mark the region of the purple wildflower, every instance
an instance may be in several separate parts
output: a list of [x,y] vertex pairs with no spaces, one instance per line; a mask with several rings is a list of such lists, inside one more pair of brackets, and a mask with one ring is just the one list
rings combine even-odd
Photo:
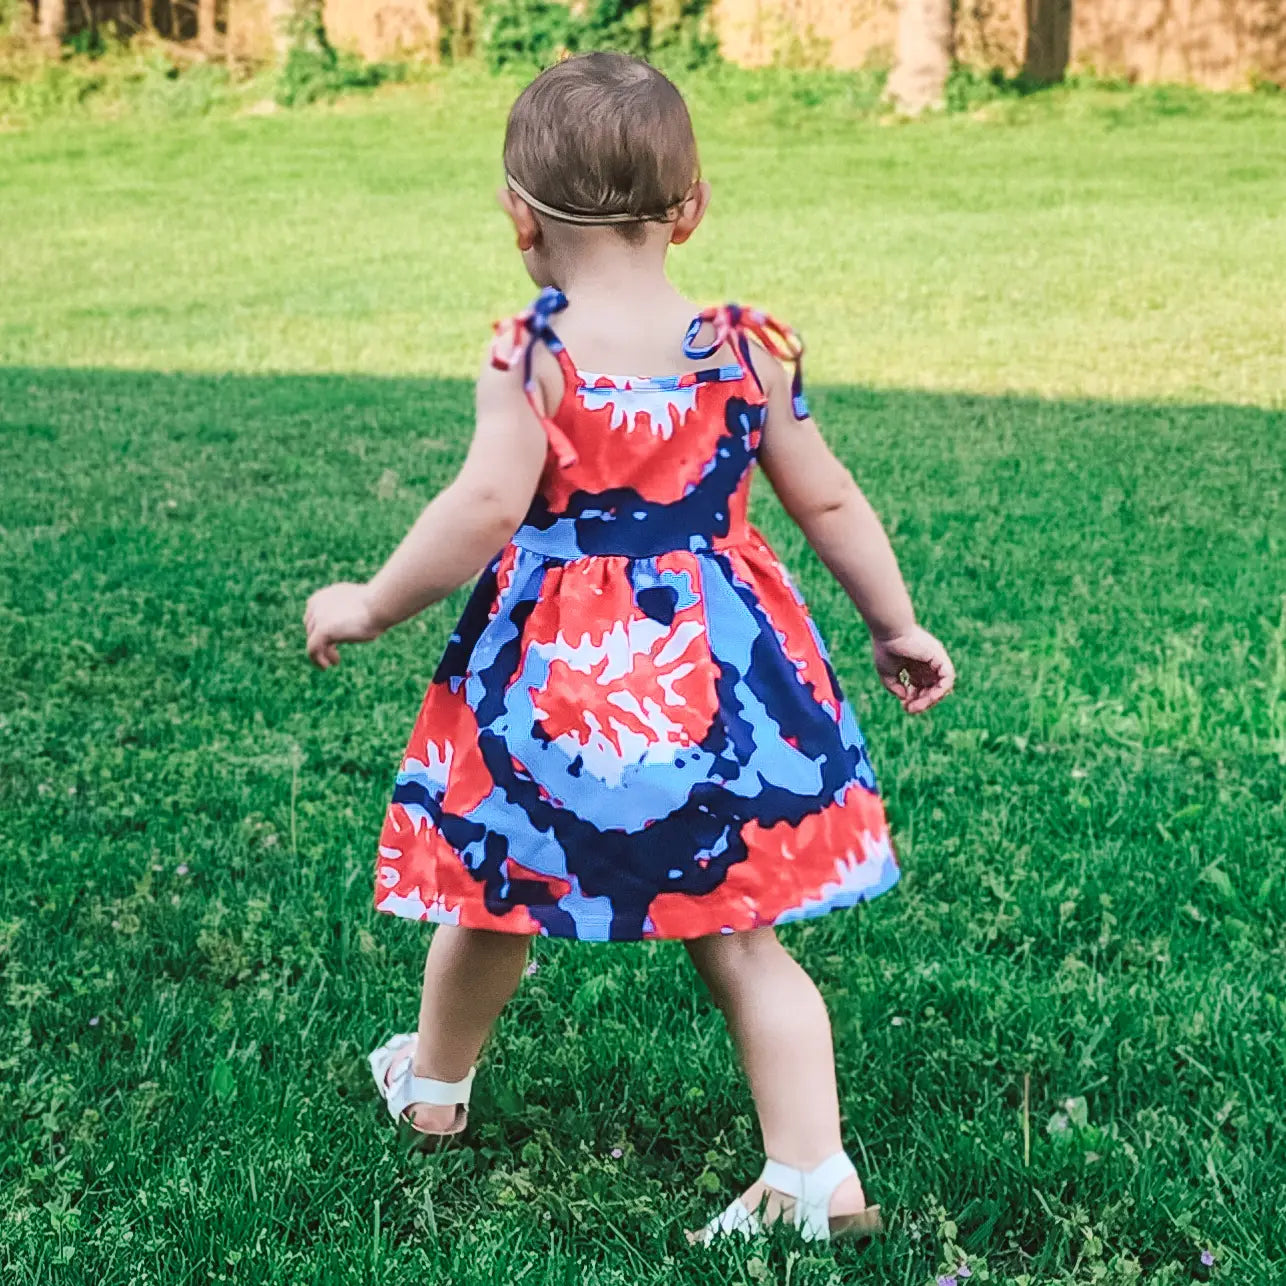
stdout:
[[539,972],[540,966],[538,961],[532,959],[526,967],[525,971],[525,976],[530,977],[534,976]]
[[937,1278],[936,1286],[957,1286],[957,1278],[953,1275],[942,1275]]
[[610,1154],[613,1159],[620,1159],[623,1155],[623,1149],[619,1147],[613,1147]]
[[1200,1261],[1203,1266],[1208,1268],[1213,1267],[1216,1261],[1213,1252],[1208,1249],[1204,1249],[1201,1254]]
[[189,872],[190,869],[187,863],[181,863],[174,869],[177,876],[186,876]]
[[971,1269],[967,1263],[961,1263],[956,1270],[956,1276],[963,1280],[971,1278],[973,1274]]

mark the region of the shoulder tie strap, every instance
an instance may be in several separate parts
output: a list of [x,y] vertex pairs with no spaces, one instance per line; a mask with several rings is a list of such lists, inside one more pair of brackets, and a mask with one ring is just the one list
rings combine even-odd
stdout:
[[[743,308],[735,303],[705,310],[693,319],[685,337],[683,353],[691,359],[700,360],[710,357],[726,343],[734,347],[751,373],[755,374],[749,346],[752,337],[768,354],[793,367],[791,389],[793,414],[797,420],[807,419],[809,412],[803,389],[802,364],[804,345],[800,336],[792,329],[759,310]],[[698,343],[698,336],[706,325],[713,329],[713,338],[709,344]]]
[[567,297],[555,287],[546,287],[527,310],[506,322],[496,322],[493,327],[495,336],[491,349],[491,365],[498,370],[509,371],[521,360],[523,367],[523,388],[528,401],[541,424],[558,464],[565,468],[575,464],[579,458],[570,440],[546,410],[539,386],[533,376],[533,354],[537,341],[544,342],[551,352],[557,354],[564,347],[552,328],[552,317],[567,307]]

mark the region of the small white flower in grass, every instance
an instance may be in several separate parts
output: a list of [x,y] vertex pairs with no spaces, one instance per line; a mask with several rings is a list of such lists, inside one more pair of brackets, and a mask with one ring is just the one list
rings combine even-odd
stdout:
[[190,869],[187,863],[181,863],[174,869],[177,876],[185,876],[189,874]]
[[904,1025],[905,1019],[901,1016],[895,1016],[891,1018],[891,1025],[897,1027]]
[[94,1027],[98,1026],[100,1022],[100,1018],[98,1016],[94,1016],[88,1020],[88,1024],[90,1027]]
[[151,870],[154,872],[161,872],[163,869],[163,865],[159,863],[153,863],[151,866]]
[[619,1147],[614,1147],[610,1154],[613,1159],[621,1159],[623,1156],[623,1149]]
[[176,907],[180,905],[181,899],[179,894],[176,893],[171,896],[171,904]]
[[528,963],[525,969],[525,976],[530,977],[534,976],[539,972],[540,966],[539,961],[533,960]]

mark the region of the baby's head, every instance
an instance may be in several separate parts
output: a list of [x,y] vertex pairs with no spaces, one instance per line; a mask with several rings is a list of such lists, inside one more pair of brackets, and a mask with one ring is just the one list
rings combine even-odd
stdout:
[[537,285],[555,284],[561,262],[605,238],[642,250],[680,243],[692,235],[708,204],[708,187],[700,179],[697,147],[688,110],[678,90],[665,76],[641,60],[616,53],[593,53],[574,57],[547,70],[525,89],[511,109],[503,148],[507,185],[500,195],[501,204],[513,221],[526,265]]

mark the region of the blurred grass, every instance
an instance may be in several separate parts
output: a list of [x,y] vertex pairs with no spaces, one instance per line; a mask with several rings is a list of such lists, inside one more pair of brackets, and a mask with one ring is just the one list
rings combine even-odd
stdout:
[[[679,281],[698,296],[766,298],[813,341],[812,375],[847,384],[1281,404],[1286,365],[1280,343],[1280,282],[1286,274],[1286,98],[1092,90],[999,101],[968,115],[903,127],[867,117],[842,92],[843,78],[819,78],[831,92],[810,94],[802,74],[738,75],[695,75],[689,86],[715,199],[706,229],[675,261]],[[493,201],[504,112],[516,82],[465,75],[306,113],[94,125],[0,136],[0,165],[10,176],[0,259],[6,290],[0,317],[0,352],[10,364],[472,375],[485,324],[529,290]],[[1164,109],[1171,95],[1185,106],[1179,115]]]
[[[468,77],[303,114],[39,131],[0,139],[5,214],[0,259],[0,948],[7,1113],[0,1141],[0,1265],[6,1283],[629,1283],[929,1281],[964,1248],[979,1280],[1036,1283],[1191,1281],[1205,1245],[1237,1284],[1274,1281],[1286,1259],[1279,1209],[1286,1057],[1284,881],[1283,355],[1276,285],[1286,268],[1282,114],[1273,99],[1194,99],[1175,112],[1106,91],[1000,102],[973,116],[884,128],[835,94],[801,105],[790,80],[693,81],[692,96],[717,201],[709,225],[675,265],[696,295],[761,301],[806,331],[817,412],[887,519],[925,620],[954,646],[961,692],[926,722],[904,722],[872,681],[858,623],[767,495],[758,516],[803,581],[869,732],[908,874],[902,889],[866,911],[795,928],[786,939],[818,975],[833,1008],[849,1138],[892,1232],[875,1247],[687,1249],[680,1237],[757,1165],[749,1102],[719,1022],[673,946],[544,946],[480,1077],[471,1145],[433,1158],[407,1152],[367,1090],[362,1056],[376,1038],[412,1022],[424,933],[369,913],[373,841],[395,763],[458,601],[318,676],[301,664],[298,617],[306,591],[327,578],[370,570],[461,457],[485,323],[529,294],[489,199],[507,89]],[[1024,1158],[1023,1077],[1031,1076],[1030,1159]]]

